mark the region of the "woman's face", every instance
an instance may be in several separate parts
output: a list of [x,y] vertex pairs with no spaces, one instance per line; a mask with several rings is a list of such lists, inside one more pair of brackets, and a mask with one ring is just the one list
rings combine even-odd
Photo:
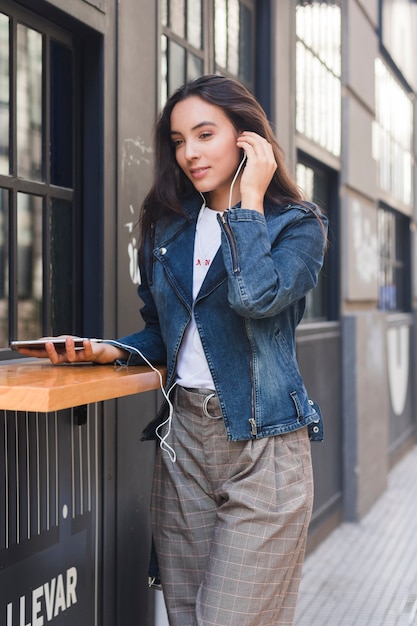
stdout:
[[[236,144],[238,134],[231,122],[220,107],[211,104],[196,96],[191,96],[176,104],[171,112],[171,139],[175,147],[176,160],[178,164],[193,184],[197,191],[210,194],[209,198],[210,208],[220,211],[228,208],[230,186],[239,164],[241,157],[240,151]],[[238,184],[233,199],[233,204],[239,200],[239,187]]]

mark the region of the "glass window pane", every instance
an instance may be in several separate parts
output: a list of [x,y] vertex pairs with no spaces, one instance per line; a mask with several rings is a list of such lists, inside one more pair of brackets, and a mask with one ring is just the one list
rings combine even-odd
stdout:
[[297,36],[296,55],[296,130],[336,156],[340,156],[341,120],[341,83],[340,79],[341,63],[341,15],[340,0],[321,2],[314,0],[298,0],[296,11],[296,32]]
[[253,49],[252,32],[252,24],[253,16],[248,7],[241,5],[240,16],[240,66],[239,77],[244,81],[248,83],[252,82],[252,53]]
[[73,69],[72,50],[55,41],[51,41],[50,52],[51,65],[50,70],[50,107],[51,111],[50,126],[50,152],[51,166],[50,175],[52,184],[65,187],[73,187],[73,173],[72,169],[73,151],[72,131],[73,109],[72,89]]
[[185,0],[170,0],[170,24],[172,31],[180,37],[185,38]]
[[73,239],[73,214],[71,202],[59,200],[53,200],[51,205],[50,220],[50,236],[51,254],[50,273],[51,325],[53,335],[66,334],[73,332],[73,251],[72,243]]
[[308,200],[312,201],[314,194],[314,170],[301,163],[297,163],[296,170],[296,180],[298,185],[304,193]]
[[23,178],[40,181],[42,177],[42,36],[38,32],[19,24],[17,28],[17,92],[16,96],[17,110],[17,161],[18,175]]
[[253,80],[253,56],[254,44],[252,35],[253,31],[253,10],[238,0],[215,0],[215,8],[214,25],[215,63],[218,68],[223,68],[247,84],[251,84]]
[[187,39],[191,45],[198,49],[202,48],[202,0],[188,0],[187,5]]
[[225,68],[227,67],[227,13],[226,0],[215,0],[215,61],[218,66]]
[[413,160],[412,156],[413,144],[413,105],[411,99],[380,58],[375,60],[375,89],[376,123],[373,138],[373,152],[378,164],[379,186],[404,203],[412,205],[414,193],[413,186]]
[[171,40],[169,43],[169,95],[170,95],[185,82],[185,49]]
[[409,268],[410,264],[410,251],[409,240],[410,220],[402,214],[381,208],[378,212],[378,234],[379,268],[378,278],[379,286],[379,308],[388,311],[409,311],[411,307],[410,297],[411,293]]
[[192,80],[203,74],[203,60],[190,53],[187,56],[187,81]]
[[7,347],[9,338],[9,327],[8,323],[9,311],[8,282],[8,237],[9,197],[7,191],[0,188],[0,348]]
[[228,41],[227,52],[227,69],[236,76],[238,76],[239,70],[239,58],[240,18],[239,4],[238,0],[228,0],[228,30],[227,37]]
[[28,339],[41,336],[42,332],[42,322],[41,318],[42,300],[42,201],[40,197],[19,193],[17,197],[17,280],[18,302],[18,326],[17,339]]
[[9,77],[9,65],[10,61],[9,54],[9,18],[5,15],[0,13],[0,173],[8,175],[10,171],[9,164],[9,104],[10,98]]

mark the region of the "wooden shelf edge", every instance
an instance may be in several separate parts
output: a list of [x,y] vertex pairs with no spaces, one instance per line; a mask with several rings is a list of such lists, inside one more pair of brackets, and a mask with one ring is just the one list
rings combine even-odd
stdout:
[[35,412],[52,412],[86,404],[90,404],[153,390],[160,388],[160,375],[164,381],[165,367],[157,368],[158,372],[144,366],[126,367],[77,365],[57,366],[32,363],[14,363],[3,369],[0,365],[0,410]]

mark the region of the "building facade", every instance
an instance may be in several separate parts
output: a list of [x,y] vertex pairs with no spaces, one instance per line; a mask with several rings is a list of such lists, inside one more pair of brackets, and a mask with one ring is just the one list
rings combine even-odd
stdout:
[[[291,169],[307,196],[322,205],[330,220],[329,245],[320,283],[308,299],[306,313],[297,335],[299,361],[309,391],[321,406],[325,422],[325,443],[312,445],[316,491],[309,550],[343,520],[359,521],[384,491],[389,469],[416,439],[417,367],[416,139],[417,47],[417,4],[411,0],[122,0],[0,0],[0,359],[4,362],[17,357],[8,348],[10,340],[71,333],[83,336],[118,337],[141,328],[137,262],[137,213],[151,181],[153,123],[168,96],[184,81],[205,73],[219,72],[238,78],[256,95],[267,112]],[[71,410],[52,416],[2,412],[0,428],[0,532],[0,622],[7,626],[39,620],[112,626],[137,622],[144,626],[164,625],[161,595],[146,587],[150,534],[148,512],[154,445],[139,442],[141,430],[157,409],[159,394],[151,392],[107,403],[86,418]]]

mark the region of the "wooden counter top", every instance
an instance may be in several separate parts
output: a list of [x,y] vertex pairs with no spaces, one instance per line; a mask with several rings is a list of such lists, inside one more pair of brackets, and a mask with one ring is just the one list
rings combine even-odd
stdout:
[[[49,412],[153,390],[161,387],[158,374],[146,366],[125,367],[110,365],[94,365],[90,363],[53,365],[47,359],[25,360],[19,359],[0,365],[0,410],[12,410],[36,412]],[[166,369],[162,367],[159,370],[163,377]]]

